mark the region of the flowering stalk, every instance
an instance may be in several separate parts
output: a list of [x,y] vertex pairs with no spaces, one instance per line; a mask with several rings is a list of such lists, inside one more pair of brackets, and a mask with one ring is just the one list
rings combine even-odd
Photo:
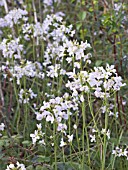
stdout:
[[[107,144],[107,138],[106,133],[108,125],[108,112],[106,108],[105,117],[105,130],[104,137],[103,146],[103,150],[102,155],[103,153],[102,157],[102,161],[101,159],[102,163],[102,170],[106,169],[105,168],[105,162],[106,158],[105,160],[106,156]],[[105,103],[104,105],[106,106],[107,109],[107,99],[105,94],[105,101],[104,99]],[[105,93],[106,93],[106,92],[105,91]]]

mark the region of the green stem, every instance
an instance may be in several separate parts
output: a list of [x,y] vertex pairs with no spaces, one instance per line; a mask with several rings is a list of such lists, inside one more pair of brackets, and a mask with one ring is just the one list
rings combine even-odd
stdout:
[[[108,126],[108,113],[106,108],[105,117],[105,130],[104,139],[103,146],[103,150],[102,154],[103,152],[102,159],[102,170],[106,169],[105,168],[105,160],[106,156],[107,144],[107,138],[106,133]],[[105,94],[105,105],[107,109],[107,99]]]
[[17,120],[17,126],[16,124],[17,128],[17,132],[20,133],[19,128],[19,123],[21,115],[20,111],[20,107],[18,98],[18,94],[15,82],[15,80],[13,77],[13,82],[14,92],[16,97],[17,105],[17,114],[14,118],[13,123],[15,123],[16,118]]
[[[88,162],[90,166],[90,154],[89,141],[87,129],[86,123],[85,110],[85,103],[83,100],[82,105],[82,112],[83,122],[82,137],[82,147],[83,151],[82,158],[82,170],[84,170],[85,158],[85,133],[86,135],[87,144],[88,156]],[[82,94],[83,96],[83,93]]]
[[54,130],[53,134],[54,138],[54,152],[55,166],[55,170],[57,170],[57,146],[56,133],[56,125],[55,121],[53,126]]
[[[25,106],[24,119],[24,131],[23,129],[24,138],[26,135],[26,130],[28,126],[27,127],[28,117],[28,105],[27,104],[23,105]],[[26,94],[26,92],[26,79],[25,76],[23,82],[24,80],[24,90]],[[25,98],[27,98],[27,96],[25,94]]]

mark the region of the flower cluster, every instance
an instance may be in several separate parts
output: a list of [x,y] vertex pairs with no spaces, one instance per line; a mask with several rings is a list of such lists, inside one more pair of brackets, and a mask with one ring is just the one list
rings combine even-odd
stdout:
[[53,99],[50,99],[49,102],[45,102],[44,100],[43,105],[42,107],[41,105],[40,111],[41,113],[36,112],[36,119],[39,120],[46,119],[46,121],[51,123],[52,125],[54,121],[56,123],[58,124],[57,130],[63,132],[61,131],[65,131],[67,129],[67,125],[62,123],[64,120],[68,120],[69,116],[72,115],[72,110],[74,111],[78,110],[78,102],[77,104],[75,100],[73,101],[72,99],[72,101],[68,99],[69,95],[70,94],[66,93],[62,96],[64,97],[57,97]]
[[26,76],[32,78],[36,77],[42,79],[44,78],[44,73],[40,70],[42,70],[42,65],[38,62],[33,63],[33,62],[27,60],[26,63],[24,60],[22,64],[21,62],[21,65],[18,65],[18,64],[11,68],[10,67],[10,71],[14,78],[15,76],[17,80],[17,84],[20,84],[20,79],[24,76]]
[[11,163],[11,164],[7,166],[6,170],[26,170],[25,165],[24,164],[20,164],[18,161],[16,164]]
[[[103,114],[107,112],[109,116],[114,116],[112,117],[118,118],[118,112],[117,111],[115,112],[114,108],[115,110],[115,105],[111,103],[109,104],[108,105],[108,109],[106,105],[101,107],[101,109],[100,107],[101,111]],[[117,106],[116,105],[116,107],[117,107]]]
[[35,130],[34,134],[30,134],[30,136],[32,139],[33,144],[36,144],[38,142],[40,144],[46,145],[45,144],[45,142],[43,136],[44,138],[45,132],[44,134],[41,130],[42,126],[40,122],[40,124],[37,124],[37,128],[39,129]]
[[[66,136],[67,138],[68,143],[70,143],[71,144],[73,140],[73,133],[72,135],[68,135]],[[65,143],[63,136],[60,141],[60,147],[63,147],[67,145],[66,141]]]
[[[66,93],[62,96],[64,97],[58,97],[50,99],[49,102],[43,102],[43,106],[40,107],[40,112],[35,112],[37,121],[42,121],[40,120],[44,119],[52,124],[56,124],[57,126],[56,128],[57,132],[62,132],[65,136],[65,137],[69,143],[71,143],[73,139],[73,134],[67,134],[66,130],[67,132],[68,127],[66,123],[67,120],[68,122],[69,117],[74,113],[72,112],[78,111],[78,103],[74,100],[76,99],[69,100],[69,95],[70,94]],[[33,143],[36,143],[37,140],[40,139],[40,131],[36,130],[35,129],[35,133],[30,135],[32,137]],[[60,147],[62,147],[67,144],[64,140],[65,139],[61,138],[60,145]],[[75,127],[76,129],[76,126]],[[41,133],[42,135],[42,132]]]
[[[69,52],[69,56],[74,56],[75,60],[75,61],[79,61],[83,58],[84,63],[89,57],[89,55],[85,55],[85,53],[84,53],[86,49],[91,48],[90,44],[86,42],[81,41],[80,43],[78,42],[76,41],[78,40],[70,41],[72,40],[68,41],[68,40],[63,44],[65,48],[66,49],[67,49],[68,54]],[[70,63],[71,61],[67,58],[66,60]]]
[[21,80],[23,76],[25,76],[29,78],[36,78],[34,77],[41,79],[45,78],[44,77],[44,73],[42,71],[42,65],[38,62],[34,62],[34,63],[31,61],[29,61],[21,60],[21,64],[17,64],[18,63],[14,62],[15,64],[14,66],[9,66],[9,62],[7,60],[6,65],[2,65],[2,67],[0,69],[3,73],[3,75],[6,79],[7,75],[7,69],[9,73],[10,72],[11,77],[10,77],[11,79],[9,80],[12,80],[12,77],[16,78],[16,81],[18,85],[20,84],[20,80]]
[[103,135],[107,136],[108,141],[110,138],[110,130],[109,129],[107,130],[102,128],[102,130],[101,131],[93,129],[92,130],[92,134],[89,135],[91,143],[92,142],[96,142],[96,133],[98,137],[99,135],[101,137]]
[[12,28],[14,24],[19,24],[21,19],[25,21],[26,21],[29,19],[25,16],[29,13],[25,10],[23,10],[19,8],[20,9],[16,9],[9,11],[9,12],[4,18],[0,18],[0,27],[11,27]]
[[128,149],[127,148],[123,149],[123,148],[116,147],[115,150],[111,151],[113,152],[111,153],[117,157],[126,157],[128,161]]
[[60,0],[43,0],[44,10],[45,14],[47,11],[53,12],[54,7],[54,3],[60,4],[59,3],[62,1]]
[[26,91],[23,89],[20,90],[19,97],[19,102],[24,104],[29,103],[30,99],[36,98],[37,96],[38,95],[34,93],[30,87],[28,91],[27,89]]
[[67,73],[68,77],[72,79],[72,81],[68,81],[68,82],[66,85],[66,87],[70,88],[70,90],[75,91],[82,91],[87,92],[92,89],[94,91],[94,95],[98,98],[101,98],[110,97],[110,93],[115,91],[119,91],[121,87],[127,85],[124,83],[122,83],[122,79],[121,77],[117,75],[116,70],[115,70],[113,65],[111,66],[110,67],[107,63],[105,70],[103,67],[94,67],[94,71],[92,71],[89,73],[86,71],[81,71],[77,73],[73,72],[69,73]]
[[[18,43],[20,42],[20,38],[17,38],[13,40],[7,39],[3,39],[3,40],[0,44],[0,49],[2,52],[3,57],[8,59],[10,58],[11,60],[14,56],[14,59],[21,59],[21,53],[23,50],[23,45]],[[11,36],[10,37],[11,39]]]
[[60,16],[64,14],[62,13],[56,13],[58,14],[47,15],[44,21],[42,22],[44,23],[38,22],[37,22],[34,24],[26,23],[22,25],[22,32],[24,35],[26,37],[31,38],[29,37],[33,38],[33,37],[37,38],[37,37],[46,41],[50,41],[50,37],[51,38],[55,40],[55,38],[58,42],[57,38],[59,38],[59,42],[61,37],[62,39],[62,36],[67,37],[63,35],[65,34],[63,33],[67,33],[67,32],[71,34],[69,30],[71,30],[70,26],[68,29],[65,25],[64,25],[62,16]]
[[[85,52],[87,48],[90,48],[90,44],[86,42],[80,42],[80,43],[75,40],[70,40],[69,37],[72,37],[76,31],[72,30],[72,25],[68,27],[64,27],[66,26],[63,24],[62,25],[58,25],[59,28],[57,28],[51,33],[53,40],[53,42],[51,43],[49,42],[46,49],[44,57],[45,59],[43,65],[46,66],[54,62],[52,62],[55,58],[56,62],[57,62],[61,64],[65,58],[66,62],[67,60],[68,65],[71,65],[72,62],[74,62],[74,66],[79,68],[80,66],[79,62],[81,61],[85,62],[87,60],[88,63],[92,62],[88,59],[91,57],[90,53],[85,55]],[[67,35],[68,33],[68,37]]]

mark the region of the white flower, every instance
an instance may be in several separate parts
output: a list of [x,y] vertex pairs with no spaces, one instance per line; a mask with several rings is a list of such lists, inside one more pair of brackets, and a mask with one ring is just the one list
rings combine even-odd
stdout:
[[75,123],[73,126],[74,129],[77,129],[77,125]]
[[67,131],[67,125],[65,124],[59,123],[57,129],[57,131],[65,132],[66,129]]
[[124,105],[126,105],[126,101],[124,99],[122,103]]
[[91,135],[90,134],[91,142],[96,142],[96,139],[95,135]]
[[114,6],[114,10],[118,12],[122,6],[122,3],[115,3]]
[[110,130],[109,129],[106,131],[107,130],[102,128],[101,134],[106,135],[109,141],[110,137]]
[[41,130],[42,126],[41,124],[42,123],[38,124],[37,125],[38,130]]
[[61,138],[60,145],[60,147],[64,147],[66,144],[66,142],[64,142],[63,138]]
[[106,112],[106,106],[102,106],[101,109],[103,114],[104,113]]
[[72,143],[73,138],[73,134],[71,135],[67,135],[68,139],[69,144],[71,141]]
[[116,146],[115,150],[112,150],[112,154],[113,154],[118,157],[124,156],[123,157],[125,156],[127,159],[128,157],[128,153],[127,148],[124,149],[117,147]]
[[10,59],[14,56],[15,59],[21,59],[21,53],[23,50],[23,45],[19,43],[20,39],[21,38],[16,38],[13,40],[7,39],[3,39],[3,40],[0,44],[0,49],[2,52],[4,58],[10,58]]
[[119,149],[118,152],[118,157],[124,156],[128,157],[127,156],[128,151],[126,149],[122,150],[124,149]]
[[40,112],[35,112],[36,116],[37,121],[38,120],[42,120],[44,117],[44,115],[39,113]]
[[84,96],[82,94],[80,97],[81,102],[84,102]]
[[113,116],[114,114],[111,110],[109,113],[109,116]]
[[40,140],[40,137],[38,131],[39,130],[35,130],[35,133],[34,134],[30,134],[30,136],[32,139],[33,144],[35,144],[36,143],[39,138]]
[[79,69],[80,67],[80,63],[76,62],[74,63],[74,67],[75,67]]
[[[72,115],[71,109],[72,110],[78,110],[78,108],[76,102],[77,101],[70,101],[68,98],[69,95],[67,93],[62,97],[51,98],[49,101],[50,102],[45,102],[44,100],[43,105],[42,107],[41,105],[40,111],[43,113],[41,114],[37,112],[37,114],[36,112],[37,118],[38,120],[42,120],[42,118],[43,118],[47,119],[45,120],[52,123],[56,120],[58,123],[58,131],[62,131],[67,128],[66,127],[64,123],[63,125],[61,122],[63,120],[68,120],[69,116]],[[50,109],[50,113],[49,111]]]
[[102,128],[101,134],[105,134],[106,133],[106,129],[104,129]]
[[24,164],[20,164],[18,161],[15,165],[11,163],[12,164],[8,165],[6,170],[26,170],[25,165]]
[[33,144],[36,144],[38,142],[40,144],[44,144],[45,145],[44,139],[43,138],[45,134],[45,132],[44,134],[41,130],[42,126],[41,123],[39,124],[37,124],[37,129],[39,130],[35,130],[34,133],[35,134],[30,134],[30,136],[32,139]]
[[93,129],[92,130],[93,133],[97,132],[97,130]]
[[117,153],[117,151],[116,150],[112,150],[112,154],[116,155]]
[[35,95],[31,88],[28,90],[31,100],[32,99],[38,96],[37,95],[36,93]]
[[46,118],[46,121],[49,122],[53,123],[54,121],[54,117],[52,115],[48,115]]
[[106,131],[106,135],[109,141],[110,138],[110,130],[108,129],[107,133]]
[[32,98],[30,99],[36,98],[37,94],[34,94],[32,90],[30,89],[25,91],[22,89],[21,88],[19,95],[18,93],[19,97],[19,101],[20,103],[24,103],[25,104],[29,102],[30,98]]
[[117,111],[115,115],[116,117],[117,119],[119,114]]
[[25,10],[23,10],[19,8],[20,9],[16,9],[9,11],[9,13],[4,17],[4,21],[8,23],[6,24],[10,27],[13,27],[14,24],[19,24],[19,20],[24,18],[22,17],[26,15],[29,13]]
[[4,123],[1,123],[0,126],[0,131],[3,131],[5,127]]
[[43,139],[39,141],[39,144],[46,145],[44,139]]
[[9,167],[10,168],[12,169],[15,168],[14,164],[10,164]]
[[24,164],[20,164],[18,161],[16,164],[17,165],[17,169],[21,168],[19,169],[21,170],[26,170],[26,169]]

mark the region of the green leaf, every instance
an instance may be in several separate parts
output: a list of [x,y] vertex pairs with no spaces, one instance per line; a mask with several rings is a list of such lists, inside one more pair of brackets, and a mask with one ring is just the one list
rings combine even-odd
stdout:
[[46,157],[42,155],[38,155],[38,159],[37,157],[39,163],[40,162],[49,162],[50,160],[50,158],[48,157]]
[[78,31],[81,27],[83,25],[81,24],[83,23],[77,23],[76,27]]
[[97,67],[101,65],[102,64],[102,60],[97,60],[95,64],[96,67],[97,65]]
[[122,137],[121,140],[121,144],[124,145],[128,145],[128,137]]
[[78,15],[79,19],[81,19],[83,21],[86,17],[86,12],[84,11],[80,12]]
[[12,138],[15,139],[22,139],[24,137],[22,135],[16,134],[18,135],[13,135]]
[[[81,170],[82,169],[81,164],[80,164],[73,162],[64,162],[66,163],[62,162],[58,162],[57,165],[57,169],[60,170]],[[84,170],[90,170],[90,169],[85,163],[84,166]],[[54,168],[55,164],[55,162],[53,165]]]
[[8,136],[2,136],[2,139],[8,139]]
[[49,166],[47,167],[44,165],[38,165],[37,167],[36,165],[36,170],[51,170],[53,169]]
[[34,170],[34,168],[31,164],[30,166],[26,167],[26,170]]
[[9,146],[9,140],[0,140],[0,147],[4,146],[6,146],[4,147]]
[[31,141],[26,140],[21,143],[24,145],[30,145]]
[[1,159],[6,155],[4,153],[0,153],[0,159]]

